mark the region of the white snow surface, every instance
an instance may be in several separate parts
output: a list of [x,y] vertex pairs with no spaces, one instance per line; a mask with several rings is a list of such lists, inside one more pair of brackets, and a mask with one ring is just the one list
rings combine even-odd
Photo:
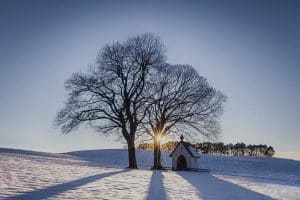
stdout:
[[[118,199],[202,199],[206,200],[257,199],[300,199],[300,161],[276,158],[237,157],[201,155],[199,162],[200,168],[210,169],[210,172],[177,172],[169,170],[150,170],[153,160],[152,151],[137,150],[137,158],[140,169],[136,170],[126,169],[127,163],[127,150],[121,149],[80,151],[58,154],[0,148],[0,199]],[[163,165],[171,168],[171,159],[168,152],[163,152],[162,157]]]

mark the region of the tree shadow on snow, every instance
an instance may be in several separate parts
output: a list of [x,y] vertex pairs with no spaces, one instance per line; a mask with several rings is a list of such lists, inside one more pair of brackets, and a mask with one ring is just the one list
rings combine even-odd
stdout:
[[147,199],[150,200],[159,200],[166,199],[166,194],[163,183],[163,176],[161,171],[159,170],[153,170],[153,171],[152,175],[151,180],[148,191],[148,195]]
[[177,173],[195,187],[199,192],[200,197],[205,200],[214,199],[224,199],[222,200],[231,199],[257,199],[272,200],[274,199],[270,197],[263,194],[252,191],[245,188],[237,185],[218,178],[206,173],[192,172],[177,172]]
[[[300,185],[300,180],[288,178],[270,177],[263,177],[250,175],[238,174],[229,174],[229,176],[235,176],[243,178],[247,178],[245,179],[249,180],[262,183],[270,183],[280,185],[295,186],[299,187]],[[223,174],[226,175],[228,174]]]
[[45,199],[54,196],[58,194],[81,186],[98,180],[106,177],[115,175],[129,170],[122,170],[120,171],[119,171],[104,173],[86,177],[73,181],[72,181],[65,183],[59,184],[42,189],[37,190],[24,193],[16,196],[9,197],[6,199],[11,200],[13,199],[24,200],[41,199]]

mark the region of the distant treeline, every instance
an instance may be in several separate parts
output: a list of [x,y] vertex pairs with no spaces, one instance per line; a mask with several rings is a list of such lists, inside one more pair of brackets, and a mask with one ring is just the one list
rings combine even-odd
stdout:
[[[203,154],[223,155],[240,156],[264,156],[271,157],[273,156],[275,152],[273,147],[272,146],[262,145],[263,144],[255,145],[247,145],[244,143],[229,144],[225,144],[221,142],[212,143],[210,142],[205,142],[201,143],[196,143],[191,145],[199,152]],[[166,151],[171,151],[175,148],[178,143],[178,141],[170,141],[161,145],[161,150]],[[153,143],[142,143],[137,147],[140,149],[153,149]]]

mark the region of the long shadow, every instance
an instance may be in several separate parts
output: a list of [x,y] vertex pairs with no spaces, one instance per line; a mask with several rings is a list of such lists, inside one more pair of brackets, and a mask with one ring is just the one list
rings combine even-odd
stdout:
[[223,180],[213,176],[209,174],[196,172],[176,172],[194,186],[199,192],[199,194],[201,198],[206,200],[215,199],[231,200],[232,199],[253,199],[268,200],[272,200],[274,199],[270,197],[263,194],[252,191],[245,188],[229,182]]
[[81,186],[98,180],[103,178],[127,171],[129,170],[120,170],[122,171],[111,172],[85,177],[77,180],[65,183],[59,184],[42,189],[28,192],[19,195],[6,198],[6,199],[11,200],[15,199],[22,200],[42,199],[45,199],[54,196],[58,194]]
[[163,176],[161,171],[157,170],[153,170],[153,171],[152,175],[151,180],[148,191],[148,195],[147,199],[150,200],[160,200],[167,199],[163,183]]
[[232,174],[220,173],[220,175],[225,175],[241,177],[243,178],[243,177],[247,178],[247,180],[257,181],[261,183],[269,183],[281,185],[294,186],[300,186],[300,180],[298,179],[285,178],[271,177],[263,177],[250,175],[238,174]]

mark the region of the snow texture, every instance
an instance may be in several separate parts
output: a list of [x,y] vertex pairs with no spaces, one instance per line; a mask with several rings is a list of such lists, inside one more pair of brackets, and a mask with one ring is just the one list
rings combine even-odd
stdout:
[[[206,200],[231,199],[300,199],[300,162],[292,160],[275,158],[233,157],[201,155],[199,162],[199,168],[210,168],[211,173],[195,172],[177,172],[168,170],[156,171],[149,170],[153,160],[152,151],[137,151],[137,156],[141,169],[135,170],[126,169],[127,163],[127,150],[97,150],[72,152],[64,154],[56,154],[10,149],[0,149],[0,199],[126,199],[202,199]],[[165,152],[162,156],[164,166],[170,167],[172,159],[168,157],[169,152]]]

